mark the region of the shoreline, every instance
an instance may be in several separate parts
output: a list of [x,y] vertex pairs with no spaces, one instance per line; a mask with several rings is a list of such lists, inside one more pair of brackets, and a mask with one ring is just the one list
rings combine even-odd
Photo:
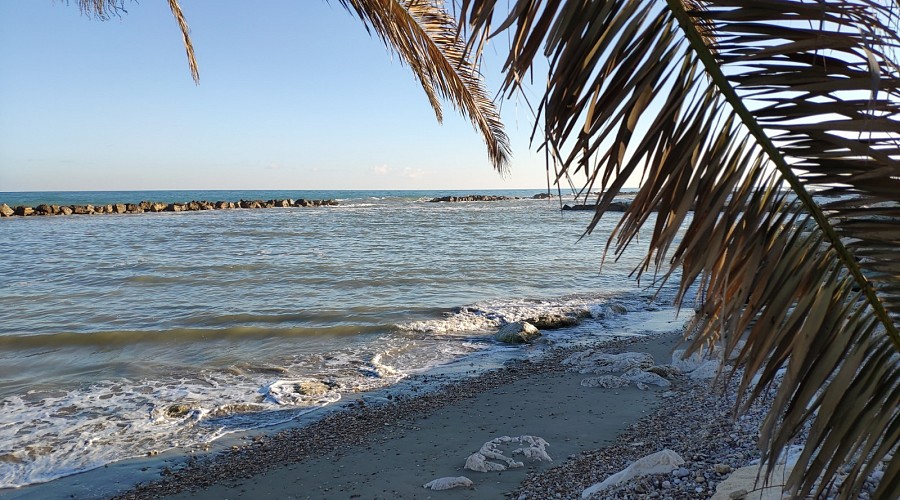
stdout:
[[[350,496],[339,492],[345,478],[355,484],[363,468],[383,465],[416,459],[432,466],[423,473],[422,467],[397,465],[388,482],[402,487],[398,494],[382,493],[375,483],[381,475],[372,476],[354,493],[369,497],[366,492],[397,498],[419,497],[428,492],[422,485],[437,477],[466,475],[476,482],[476,488],[436,492],[456,498],[483,497],[489,490],[494,497],[519,487],[526,474],[556,466],[571,455],[610,444],[630,424],[649,413],[662,390],[641,391],[633,387],[613,391],[579,386],[584,375],[567,371],[560,361],[574,352],[590,348],[607,352],[652,351],[660,364],[668,362],[672,348],[682,336],[675,323],[662,333],[658,330],[647,337],[627,335],[573,347],[553,347],[536,359],[517,359],[487,371],[468,370],[468,366],[456,366],[442,372],[417,375],[405,380],[405,388],[394,386],[378,393],[363,393],[310,419],[226,437],[212,444],[212,451],[174,450],[152,457],[131,459],[46,483],[0,492],[0,498],[20,498],[154,498],[172,495],[206,498],[233,497],[243,488],[249,496],[260,491],[252,482],[261,481],[268,485],[292,485],[314,498]],[[517,435],[537,435],[549,440],[552,463],[526,461],[526,468],[505,471],[500,475],[462,470],[467,456],[493,437]],[[295,483],[297,472],[291,469],[308,466],[312,485]],[[334,477],[333,470],[349,470],[346,476]],[[447,440],[457,440],[453,452]],[[291,491],[269,493],[283,497]],[[190,490],[208,486],[194,495]],[[383,456],[372,461],[373,452]]]
[[[527,474],[546,470],[579,453],[611,444],[628,426],[651,412],[660,399],[661,389],[643,391],[633,386],[612,391],[580,386],[584,375],[567,371],[561,360],[584,347],[555,349],[537,361],[520,360],[476,376],[446,383],[440,375],[424,375],[420,383],[441,385],[436,390],[413,396],[389,396],[389,403],[358,403],[309,425],[255,438],[251,442],[205,458],[191,459],[180,469],[164,471],[160,479],[114,496],[123,499],[156,498],[169,495],[173,498],[274,497],[296,496],[314,498],[344,497],[379,498],[413,498],[427,496],[423,484],[439,477],[464,475],[475,482],[474,488],[437,492],[453,498],[499,497],[519,487]],[[533,435],[547,439],[552,462],[525,461],[525,467],[496,473],[481,473],[462,469],[468,455],[495,437]],[[681,338],[680,331],[646,337],[627,337],[605,342],[592,348],[605,352],[651,352],[660,363],[668,362],[672,348]]]

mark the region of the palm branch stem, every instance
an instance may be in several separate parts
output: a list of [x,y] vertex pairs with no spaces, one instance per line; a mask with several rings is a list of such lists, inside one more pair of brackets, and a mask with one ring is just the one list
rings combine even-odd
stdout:
[[845,268],[859,285],[868,303],[891,339],[896,349],[900,351],[900,334],[869,281],[864,274],[855,257],[845,246],[828,218],[789,165],[782,154],[762,128],[722,71],[720,66],[697,29],[695,22],[686,11],[682,0],[666,0],[669,8],[675,17],[694,51],[703,64],[710,78],[738,116],[742,123],[755,138],[786,181],[821,229]]

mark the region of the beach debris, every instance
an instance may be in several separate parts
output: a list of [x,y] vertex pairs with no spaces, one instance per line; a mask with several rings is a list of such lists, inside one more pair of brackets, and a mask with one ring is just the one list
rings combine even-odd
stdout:
[[663,450],[644,457],[637,460],[621,471],[610,476],[606,480],[595,484],[585,489],[581,494],[582,499],[589,499],[601,492],[605,489],[636,477],[652,474],[668,473],[685,463],[684,459],[677,453],[668,449]]
[[660,375],[648,371],[644,371],[636,367],[626,371],[621,377],[626,380],[637,383],[649,385],[655,385],[661,387],[670,387],[671,383]]
[[597,387],[607,389],[615,389],[629,386],[630,382],[622,377],[611,375],[601,375],[601,376],[585,378],[581,381],[580,385],[584,387]]
[[468,478],[464,476],[460,476],[456,477],[444,477],[433,480],[425,484],[423,487],[427,489],[436,490],[446,490],[461,487],[469,488],[473,486],[473,482]]
[[512,468],[519,468],[525,465],[521,462],[517,461],[503,454],[502,446],[508,446],[512,444],[520,444],[527,445],[512,450],[509,455],[521,455],[526,458],[541,461],[553,461],[546,450],[549,445],[543,438],[525,435],[516,437],[502,436],[485,443],[478,452],[472,454],[466,459],[465,469],[481,472],[501,471]]
[[668,379],[681,374],[681,371],[672,365],[668,364],[666,365],[656,365],[645,370],[645,371],[649,372],[654,373]]
[[513,344],[528,343],[541,335],[540,331],[533,325],[527,322],[522,321],[509,323],[501,327],[494,337],[496,341]]
[[655,364],[652,355],[646,353],[630,352],[617,354],[589,351],[582,351],[571,355],[562,361],[563,364],[571,366],[570,371],[575,371],[584,374],[593,373],[597,374],[610,373],[622,373],[634,368],[642,370],[652,368]]

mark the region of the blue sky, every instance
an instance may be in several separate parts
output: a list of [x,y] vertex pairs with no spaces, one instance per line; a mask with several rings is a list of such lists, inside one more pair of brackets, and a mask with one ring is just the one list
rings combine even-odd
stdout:
[[[201,85],[193,85],[177,25],[163,0],[127,4],[128,14],[103,22],[82,16],[74,2],[0,0],[0,191],[192,189],[430,189],[539,188],[546,185],[543,156],[528,146],[531,122],[523,102],[504,100],[502,114],[514,147],[511,175],[504,179],[491,169],[480,135],[447,104],[440,126],[411,72],[376,39],[369,36],[359,20],[339,6],[321,0],[252,2],[229,0],[210,2],[182,0],[200,66]],[[492,94],[498,88],[501,57],[488,54],[485,69]]]

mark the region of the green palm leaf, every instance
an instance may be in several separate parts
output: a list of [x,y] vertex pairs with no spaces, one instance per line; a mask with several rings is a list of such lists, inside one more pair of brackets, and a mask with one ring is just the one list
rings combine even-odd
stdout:
[[[613,252],[619,252],[642,231],[650,230],[649,251],[639,272],[664,272],[667,279],[680,273],[682,301],[691,287],[699,287],[702,299],[693,325],[695,350],[720,342],[744,369],[742,387],[750,392],[747,404],[778,380],[777,398],[760,434],[763,459],[771,468],[782,449],[809,427],[809,438],[788,483],[791,493],[804,496],[838,488],[842,497],[853,498],[882,458],[896,454],[900,430],[900,340],[895,323],[900,315],[900,265],[894,255],[900,244],[900,136],[896,18],[893,4],[866,1],[726,0],[688,2],[519,0],[500,13],[495,0],[462,0],[460,17],[470,30],[470,49],[476,50],[491,33],[492,18],[501,19],[500,30],[512,30],[505,90],[515,89],[541,54],[549,59],[551,77],[538,111],[545,126],[543,146],[559,161],[558,177],[582,173],[585,190],[602,189],[591,231],[630,175],[642,172],[642,187],[611,238]],[[897,490],[900,460],[893,458],[876,495],[886,498]],[[838,487],[834,481],[845,466],[850,474]]]

